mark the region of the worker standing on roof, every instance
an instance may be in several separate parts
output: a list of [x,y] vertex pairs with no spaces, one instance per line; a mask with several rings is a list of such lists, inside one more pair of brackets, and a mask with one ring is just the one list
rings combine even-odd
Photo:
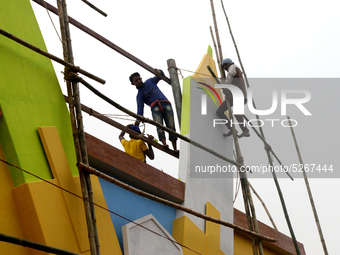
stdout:
[[[221,64],[222,68],[228,72],[226,79],[225,84],[232,84],[239,88],[242,92],[244,97],[244,104],[248,103],[247,102],[247,94],[242,72],[239,67],[235,65],[230,58],[225,58]],[[225,88],[221,89],[225,95],[226,99],[219,107],[216,112],[220,119],[227,119],[226,127],[227,125],[229,132],[223,136],[227,137],[230,136],[232,133],[230,122],[224,112],[228,110],[226,101],[228,98],[231,108],[233,105],[233,99],[229,90]],[[239,138],[244,137],[249,137],[250,135],[248,128],[246,127],[246,123],[242,115],[234,115],[236,119],[239,124],[243,134],[238,135]]]
[[[151,143],[148,147],[144,142],[144,141],[140,140],[138,136],[134,136],[130,134],[130,139],[129,141],[124,138],[125,132],[126,131],[122,131],[119,136],[119,139],[124,148],[125,152],[134,157],[143,161],[144,162],[146,162],[146,156],[152,160],[154,159],[154,154]],[[129,127],[129,128],[141,134],[139,127],[131,124],[126,126]],[[153,140],[153,136],[148,135],[148,139]]]
[[[138,91],[137,96],[137,114],[143,116],[144,110],[144,104],[145,104],[151,107],[152,115],[153,120],[163,125],[164,120],[166,127],[174,131],[175,131],[174,117],[172,107],[169,101],[161,91],[156,84],[160,81],[160,76],[164,74],[162,70],[156,69],[155,72],[156,76],[147,80],[143,83],[142,79],[139,73],[135,72],[129,77],[131,84],[135,86]],[[159,139],[162,142],[163,146],[168,147],[166,142],[164,130],[157,127],[157,131]],[[172,143],[174,151],[177,151],[177,147],[176,144],[178,138],[169,133],[169,139]],[[135,126],[136,125],[138,126],[140,121],[136,120]]]

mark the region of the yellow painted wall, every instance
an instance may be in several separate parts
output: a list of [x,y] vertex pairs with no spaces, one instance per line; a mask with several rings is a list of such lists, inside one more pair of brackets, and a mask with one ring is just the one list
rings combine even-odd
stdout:
[[[184,245],[190,249],[183,247],[183,255],[191,255],[199,253],[203,255],[221,255],[225,254],[220,250],[220,242],[224,242],[220,238],[220,225],[206,220],[205,234],[186,216],[184,216],[177,219],[173,223],[173,236],[176,241]],[[251,239],[240,234],[234,231],[234,255],[248,255],[253,254],[251,243]],[[206,202],[206,215],[219,219],[220,219],[220,213],[210,202]],[[290,253],[278,253],[271,250],[265,247],[263,247],[265,255],[286,255]]]
[[[251,247],[251,242],[250,238],[248,238],[239,234],[234,232],[234,255],[242,255],[253,254],[252,245]],[[265,247],[263,247],[264,253],[266,255],[282,255],[283,253],[278,253],[271,250]],[[286,254],[288,254],[289,253],[284,253]]]
[[[20,221],[19,215],[12,192],[12,190],[14,187],[8,166],[0,160],[0,233],[25,239],[26,237]],[[23,247],[8,243],[4,242],[0,242],[0,248],[1,254],[5,255],[16,254],[27,255],[31,254],[29,249]],[[0,143],[0,159],[6,160],[2,148]]]
[[[199,253],[203,255],[225,255],[220,249],[220,225],[212,222],[206,221],[206,233],[203,233],[186,215],[177,219],[173,223],[173,236],[176,241],[184,245],[190,249],[183,247],[183,255],[190,255]],[[220,214],[218,210],[209,202],[207,202],[206,207],[206,215],[216,218],[220,219]]]
[[[8,167],[5,163],[0,162],[0,197],[1,201],[0,206],[0,232],[9,235],[54,247],[85,255],[89,255],[90,253],[85,213],[82,199],[62,190],[56,186],[60,186],[80,196],[81,196],[81,190],[79,176],[73,177],[69,168],[65,154],[57,131],[55,127],[43,127],[38,129],[53,174],[55,178],[49,182],[41,181],[26,183],[14,188]],[[95,207],[98,232],[101,254],[122,254],[111,218],[109,212],[101,208]],[[30,254],[31,249],[11,244],[0,242],[0,254]],[[105,208],[107,208],[104,196],[102,192],[98,178],[94,176],[91,178],[94,197],[94,202]],[[0,151],[0,158],[4,160],[4,155],[2,149]],[[35,251],[31,254],[47,254],[43,252]],[[31,169],[23,169],[29,171]]]

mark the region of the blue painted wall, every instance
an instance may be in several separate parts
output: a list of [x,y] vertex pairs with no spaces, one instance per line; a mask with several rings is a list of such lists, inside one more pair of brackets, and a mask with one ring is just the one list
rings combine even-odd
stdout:
[[[172,234],[172,226],[176,216],[176,209],[170,207],[156,202],[152,200],[142,197],[117,186],[99,178],[103,193],[109,210],[128,219],[133,221],[143,217],[151,213],[169,233]],[[111,217],[120,245],[123,251],[122,226],[131,222],[110,212]]]

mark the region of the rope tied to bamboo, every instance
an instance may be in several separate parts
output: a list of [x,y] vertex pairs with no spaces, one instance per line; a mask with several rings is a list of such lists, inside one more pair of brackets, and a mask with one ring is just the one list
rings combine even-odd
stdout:
[[77,73],[73,72],[70,68],[66,67],[65,70],[66,68],[64,75],[64,79],[67,81],[75,82],[79,82],[81,81],[81,77],[78,76]]
[[182,79],[184,79],[184,76],[182,74],[181,69],[177,68],[179,67],[173,66],[168,66],[168,72],[170,68],[175,68],[180,75],[181,75]]
[[268,151],[272,151],[272,149],[270,145],[266,143],[264,147],[265,150]]

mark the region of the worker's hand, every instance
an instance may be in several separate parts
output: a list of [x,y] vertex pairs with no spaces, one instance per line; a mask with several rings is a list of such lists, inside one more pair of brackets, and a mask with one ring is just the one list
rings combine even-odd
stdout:
[[147,134],[148,137],[147,138],[150,142],[154,140],[154,137],[151,135]]
[[129,128],[135,124],[129,124],[125,127],[129,127]]
[[155,69],[155,74],[158,78],[159,77],[161,76],[161,70],[159,69]]

